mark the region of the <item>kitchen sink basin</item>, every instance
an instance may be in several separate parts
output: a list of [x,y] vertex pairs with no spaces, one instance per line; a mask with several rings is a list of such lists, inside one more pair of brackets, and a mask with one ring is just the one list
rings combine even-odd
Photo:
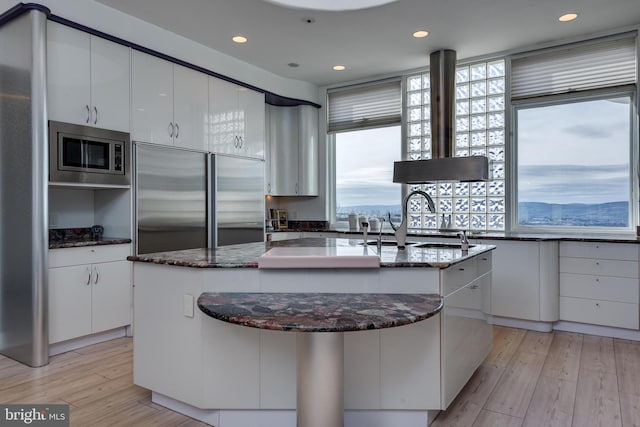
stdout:
[[[449,243],[429,242],[421,243],[412,245],[413,248],[438,249],[461,249],[461,243]],[[470,244],[469,248],[476,246]]]
[[[381,243],[382,246],[397,246],[397,242],[394,240],[383,240]],[[367,240],[367,245],[376,246],[378,241],[374,240]],[[407,242],[406,245],[413,244],[417,243],[415,242]],[[359,244],[364,245],[364,242]]]

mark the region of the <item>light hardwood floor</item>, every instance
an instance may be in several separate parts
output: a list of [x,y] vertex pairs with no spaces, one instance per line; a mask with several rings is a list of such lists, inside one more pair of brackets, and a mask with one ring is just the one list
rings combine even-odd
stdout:
[[[447,411],[442,412],[431,426],[436,427],[564,427],[640,427],[640,342],[629,341],[564,332],[542,333],[494,326],[494,349]],[[29,368],[0,355],[0,403],[65,403],[70,405],[72,426],[153,426],[182,427],[207,425],[152,404],[148,390],[132,385],[132,340],[126,337],[52,357],[49,365],[41,368]]]

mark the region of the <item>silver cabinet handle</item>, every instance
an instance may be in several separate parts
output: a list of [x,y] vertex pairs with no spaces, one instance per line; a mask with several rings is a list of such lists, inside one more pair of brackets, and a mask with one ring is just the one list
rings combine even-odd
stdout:
[[296,183],[295,186],[295,193],[298,194],[299,190],[299,183]]
[[242,148],[243,146],[243,137],[241,136],[239,136],[239,148]]
[[88,267],[86,270],[87,274],[87,279],[86,284],[88,287],[91,283],[92,276],[92,272],[91,268]]
[[98,111],[96,106],[94,106],[94,110],[95,116],[94,121],[94,125],[97,125],[98,119]]
[[267,186],[267,192],[270,193],[271,191],[271,186],[270,182]]
[[100,276],[99,271],[97,267],[94,267],[96,275],[95,278],[94,284],[98,285],[99,278]]
[[472,285],[468,287],[470,288],[468,289],[472,289],[474,290],[479,288],[479,285]]
[[86,123],[89,124],[91,119],[91,110],[88,104],[86,105],[85,105],[87,112],[87,114]]
[[169,123],[168,130],[169,135],[172,139],[173,138],[174,130],[174,128],[173,123]]
[[175,130],[176,128],[175,138],[178,138],[179,137],[179,133],[180,129],[178,124],[176,122],[175,124]]

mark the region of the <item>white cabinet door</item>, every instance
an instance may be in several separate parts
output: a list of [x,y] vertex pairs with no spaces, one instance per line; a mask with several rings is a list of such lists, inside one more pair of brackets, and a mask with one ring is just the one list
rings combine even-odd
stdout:
[[238,87],[238,123],[237,127],[240,131],[240,154],[248,157],[264,159],[265,153],[265,98],[264,94],[242,87]]
[[93,269],[92,292],[92,314],[91,318],[92,332],[94,333],[128,325],[131,323],[131,263],[127,261],[114,262],[95,264],[90,267]]
[[48,303],[49,315],[49,343],[55,343],[91,333],[91,288],[93,279],[91,265],[80,265],[76,266],[49,268],[49,299]]
[[264,94],[233,84],[223,80],[211,77],[209,81],[209,112],[210,116],[209,135],[209,150],[214,153],[231,154],[255,158],[264,159],[265,149],[265,113]]
[[57,23],[48,22],[48,50],[47,61],[49,117],[54,120],[127,132],[129,128],[130,59],[129,48]]
[[129,48],[92,35],[91,40],[91,102],[92,124],[97,127],[125,132],[130,132],[130,52]]
[[209,113],[210,117],[209,132],[209,150],[214,153],[231,154],[235,154],[239,144],[236,127],[238,122],[237,117],[238,115],[237,86],[220,79],[210,77],[209,82]]
[[173,64],[150,55],[138,52],[132,52],[132,96],[131,105],[132,109],[131,140],[166,145],[173,145]]
[[208,76],[204,74],[178,65],[174,65],[174,145],[181,147],[199,150],[208,151],[208,140],[206,132],[208,108]]
[[267,170],[268,175],[266,193],[271,195],[282,196],[296,196],[299,184],[299,168],[300,164],[299,155],[298,126],[299,116],[297,107],[269,107],[269,152]]
[[90,35],[48,20],[47,27],[47,73],[48,109],[49,119],[83,125],[91,124],[90,75]]
[[538,242],[521,242],[501,240],[494,241],[480,240],[481,244],[497,245],[492,255],[493,262],[491,310],[493,315],[514,318],[532,320],[540,320],[540,259]]

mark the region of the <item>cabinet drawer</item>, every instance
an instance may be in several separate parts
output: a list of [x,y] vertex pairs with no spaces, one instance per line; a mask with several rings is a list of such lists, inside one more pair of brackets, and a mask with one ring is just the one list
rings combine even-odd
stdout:
[[570,273],[619,277],[638,278],[638,261],[624,261],[601,259],[578,258],[560,257],[560,273]]
[[119,244],[115,245],[91,246],[71,248],[49,249],[49,267],[52,268],[56,267],[96,263],[125,260],[130,254],[130,244]]
[[560,242],[560,256],[563,257],[590,258],[637,261],[639,256],[638,245],[631,243],[602,243],[580,242]]
[[445,296],[463,287],[472,281],[477,277],[477,266],[476,259],[474,258],[454,265],[441,271],[442,295]]
[[639,284],[638,279],[619,277],[597,276],[568,273],[560,273],[560,295],[563,296],[632,303],[636,304],[640,302],[639,295]]
[[492,270],[492,252],[483,253],[476,257],[477,263],[477,276],[481,276],[487,273]]
[[639,317],[638,304],[631,304],[627,303],[596,300],[568,297],[560,297],[560,319],[562,320],[624,328],[634,329],[638,329],[639,323]]

